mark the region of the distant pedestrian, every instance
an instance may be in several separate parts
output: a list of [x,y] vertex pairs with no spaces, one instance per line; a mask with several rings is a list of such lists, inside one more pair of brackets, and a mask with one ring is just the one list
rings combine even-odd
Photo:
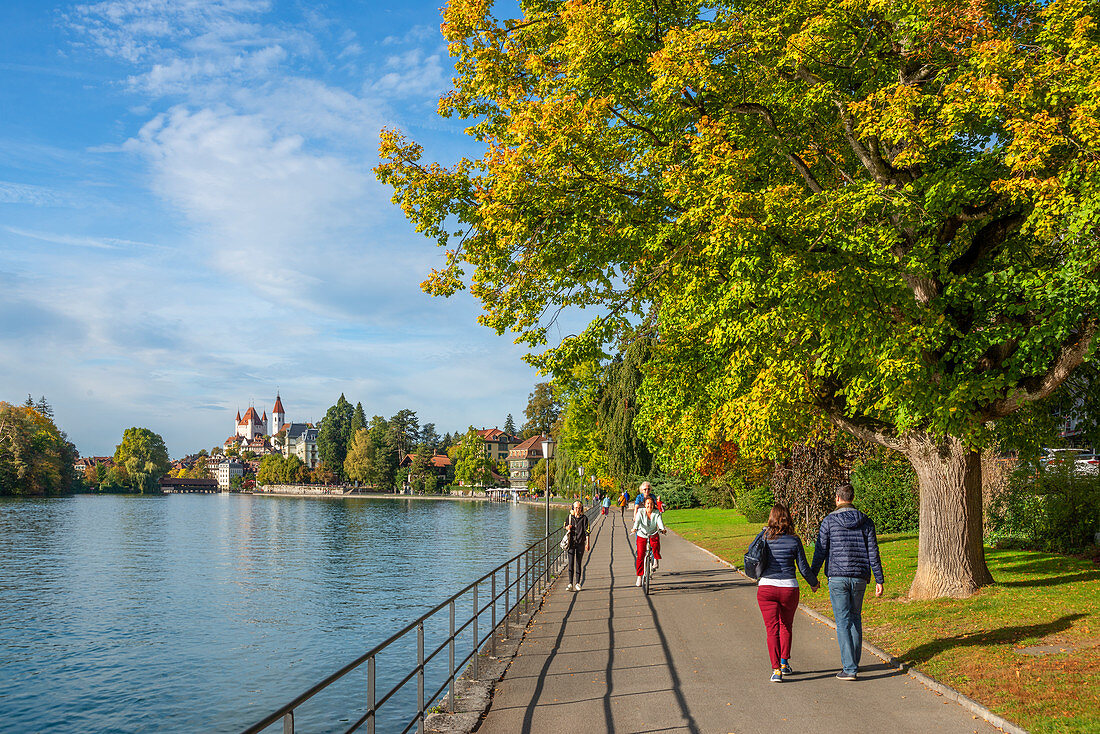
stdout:
[[656,510],[653,496],[646,496],[642,509],[635,514],[634,525],[631,532],[636,533],[636,586],[640,586],[642,582],[647,543],[652,549],[655,561],[653,568],[654,572],[659,566],[661,558],[659,533],[667,533],[661,515]]
[[602,499],[601,515],[607,516],[609,509],[611,500],[610,499],[610,495],[605,495]]
[[567,547],[568,561],[568,579],[567,590],[580,591],[583,565],[583,554],[589,550],[589,523],[588,518],[583,511],[583,504],[579,501],[575,501],[572,506],[572,510],[566,521],[565,526],[568,539]]
[[664,513],[664,506],[662,501],[660,497],[656,495],[656,508],[659,513]]
[[818,587],[816,576],[812,574],[801,540],[795,533],[789,511],[783,504],[774,504],[765,530],[766,562],[758,584],[757,599],[764,623],[772,670],[771,682],[782,682],[783,676],[793,674],[789,661],[791,654],[793,623],[800,597],[799,585],[795,573],[795,566],[815,592]]
[[837,627],[837,635],[842,667],[836,677],[841,680],[856,681],[862,646],[862,606],[866,588],[873,574],[876,583],[875,596],[882,596],[884,577],[881,565],[874,522],[852,505],[855,494],[851,484],[845,483],[838,486],[836,492],[836,510],[826,516],[821,525],[810,572],[816,577],[823,564],[828,581],[830,599]]
[[621,517],[625,519],[625,509],[629,506],[630,502],[630,496],[628,491],[624,488],[620,497],[618,504],[621,509]]
[[639,492],[634,501],[634,514],[636,518],[638,514],[644,507],[644,503],[647,498],[652,496],[651,489],[651,484],[647,481],[643,481],[639,487]]

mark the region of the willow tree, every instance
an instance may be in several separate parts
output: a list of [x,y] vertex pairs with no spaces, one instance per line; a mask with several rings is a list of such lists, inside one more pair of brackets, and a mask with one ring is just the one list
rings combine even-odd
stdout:
[[[709,2],[654,0],[521,1],[522,18],[498,21],[487,0],[450,0],[442,28],[456,62],[455,89],[441,99],[440,113],[465,119],[485,155],[449,166],[423,161],[422,148],[393,131],[382,131],[380,175],[415,226],[447,249],[446,262],[423,283],[427,292],[446,296],[467,285],[483,305],[482,322],[531,346],[534,363],[556,372],[599,354],[607,341],[652,333],[657,339],[645,372],[638,426],[669,443],[734,440],[745,450],[767,452],[826,423],[903,453],[917,471],[921,498],[920,541],[912,597],[965,596],[991,580],[982,547],[979,449],[1013,412],[1032,410],[1093,353],[1100,298],[1096,228],[1100,196],[1100,64],[1095,1],[824,0]],[[580,336],[547,346],[547,327],[561,308],[597,307],[601,316]]]

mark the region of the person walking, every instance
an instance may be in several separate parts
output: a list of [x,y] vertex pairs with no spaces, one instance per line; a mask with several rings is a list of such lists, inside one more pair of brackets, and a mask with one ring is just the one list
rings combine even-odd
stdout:
[[822,521],[810,570],[814,578],[823,566],[828,582],[829,594],[835,620],[842,667],[836,678],[845,681],[856,681],[862,648],[862,607],[866,588],[873,574],[876,583],[875,594],[879,598],[883,594],[884,580],[874,522],[853,506],[855,492],[850,482],[837,486],[835,499],[837,508]]
[[764,623],[772,670],[771,682],[782,682],[783,676],[794,674],[789,662],[791,654],[793,623],[800,597],[800,589],[795,573],[796,567],[814,592],[818,587],[817,577],[812,574],[801,540],[794,531],[792,519],[786,506],[776,503],[771,510],[765,534],[766,562],[758,584],[757,599]]
[[657,570],[661,558],[660,551],[660,539],[658,533],[667,533],[661,514],[656,511],[653,496],[646,496],[642,510],[636,511],[632,533],[636,533],[636,586],[640,586],[642,582],[647,543],[652,548],[655,561],[653,571]]
[[630,496],[628,491],[624,488],[620,497],[618,503],[621,509],[621,517],[625,519],[625,509],[629,506],[630,502]]
[[635,519],[644,506],[646,498],[651,497],[651,484],[647,481],[643,481],[639,487],[639,492],[635,498],[634,503],[634,511]]
[[572,510],[566,521],[565,526],[568,540],[567,544],[568,566],[568,579],[567,590],[580,591],[583,566],[583,554],[588,551],[590,546],[589,535],[589,521],[583,510],[583,504],[579,501],[575,501],[572,506]]
[[608,514],[611,500],[610,499],[610,494],[603,496],[601,504],[601,515],[605,516]]

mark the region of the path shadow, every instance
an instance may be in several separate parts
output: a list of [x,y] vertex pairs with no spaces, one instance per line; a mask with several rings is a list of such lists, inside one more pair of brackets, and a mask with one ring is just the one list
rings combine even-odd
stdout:
[[928,661],[943,651],[960,647],[979,646],[994,644],[1014,644],[1024,639],[1039,638],[1068,629],[1074,621],[1087,617],[1082,612],[1065,616],[1047,623],[1009,627],[986,631],[982,631],[942,638],[918,646],[896,656],[902,660],[919,664]]
[[692,734],[700,734],[700,730],[688,706],[687,701],[682,691],[681,680],[671,655],[668,640],[664,633],[650,595],[646,595],[646,599],[661,645],[670,677],[675,698],[682,715],[686,722],[686,729]]
[[[873,680],[900,676],[908,674],[903,670],[885,663],[880,662],[875,664],[863,664],[859,665],[858,680]],[[793,675],[783,677],[783,683],[795,683],[834,678],[841,669],[839,665],[835,668],[802,672],[797,670]]]
[[536,685],[530,701],[527,706],[525,711],[522,730],[526,732],[530,731],[535,710],[538,705],[547,677],[547,673],[561,646],[565,633],[567,622],[576,602],[576,596],[572,595],[570,599],[568,608],[565,613],[557,635],[538,676]]

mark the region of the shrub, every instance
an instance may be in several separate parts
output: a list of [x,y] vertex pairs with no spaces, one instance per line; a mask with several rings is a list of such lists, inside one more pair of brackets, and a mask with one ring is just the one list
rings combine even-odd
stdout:
[[1011,546],[1058,552],[1079,550],[1095,543],[1095,535],[1100,529],[1100,477],[1075,475],[1070,466],[1057,466],[1036,472],[1034,468],[1024,466],[1013,474],[1006,489],[992,499],[987,520],[987,541],[998,547]]
[[650,480],[652,491],[661,498],[663,505],[665,509],[682,509],[698,507],[700,503],[697,493],[697,487],[675,477],[661,477]]
[[851,472],[851,482],[856,491],[856,505],[865,514],[873,519],[878,533],[912,532],[919,528],[919,494],[916,488],[916,475],[908,463],[873,460],[860,464]]
[[735,498],[737,508],[746,518],[751,523],[767,522],[772,508],[775,503],[773,492],[767,484],[762,483],[758,484],[738,481],[730,487]]

